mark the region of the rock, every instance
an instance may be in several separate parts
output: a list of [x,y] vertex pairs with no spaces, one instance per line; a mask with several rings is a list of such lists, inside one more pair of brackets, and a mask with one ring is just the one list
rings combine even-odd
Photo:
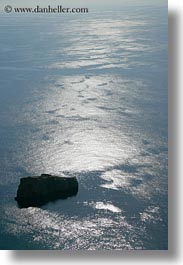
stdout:
[[43,174],[40,176],[28,177],[22,178],[20,179],[20,183],[17,191],[17,195],[15,199],[18,203],[18,205],[22,208],[24,208],[32,206],[40,206],[50,201],[53,201],[59,199],[65,199],[70,196],[74,196],[77,194],[78,190],[78,182],[76,178],[77,177],[64,177],[54,176],[47,174]]

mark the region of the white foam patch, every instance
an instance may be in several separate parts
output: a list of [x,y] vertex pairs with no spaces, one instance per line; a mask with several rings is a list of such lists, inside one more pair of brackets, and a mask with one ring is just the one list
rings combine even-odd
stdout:
[[96,202],[94,205],[95,208],[101,210],[105,210],[110,211],[114,213],[118,213],[122,212],[121,209],[113,205],[113,204],[101,202]]

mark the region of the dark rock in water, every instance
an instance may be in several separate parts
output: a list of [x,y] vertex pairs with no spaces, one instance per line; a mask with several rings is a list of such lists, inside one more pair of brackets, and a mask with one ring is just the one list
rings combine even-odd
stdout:
[[47,174],[43,174],[40,176],[22,178],[20,179],[20,183],[17,191],[17,195],[15,199],[18,203],[18,205],[22,208],[24,208],[32,206],[40,206],[51,201],[53,201],[59,199],[65,199],[70,196],[74,196],[77,194],[78,190],[78,182],[76,178],[77,177],[64,177],[54,176]]

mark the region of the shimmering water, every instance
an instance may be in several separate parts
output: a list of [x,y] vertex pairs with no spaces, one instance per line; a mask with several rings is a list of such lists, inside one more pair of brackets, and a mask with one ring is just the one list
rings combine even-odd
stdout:
[[[5,249],[88,249],[92,250],[111,249],[167,249],[167,44],[167,15],[165,6],[142,6],[131,8],[126,6],[116,9],[91,10],[89,14],[81,15],[7,15],[1,14],[0,19],[0,196],[0,248]],[[50,203],[40,208],[19,209],[14,199],[21,176],[37,175],[42,173],[64,174],[68,176],[77,176],[79,183],[79,191],[76,197]]]

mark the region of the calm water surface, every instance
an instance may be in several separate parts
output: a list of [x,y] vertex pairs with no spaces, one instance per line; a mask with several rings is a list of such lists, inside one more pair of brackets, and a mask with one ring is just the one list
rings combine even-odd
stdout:
[[[9,15],[1,14],[0,19],[0,186],[0,249],[88,249],[92,250],[111,249],[167,249],[167,44],[167,8],[158,6],[148,7],[138,7],[92,11],[84,15]],[[19,209],[14,199],[20,178],[24,176],[37,175],[42,173],[52,173],[57,175],[76,176],[79,182],[79,191],[76,197],[50,203],[40,208]]]

